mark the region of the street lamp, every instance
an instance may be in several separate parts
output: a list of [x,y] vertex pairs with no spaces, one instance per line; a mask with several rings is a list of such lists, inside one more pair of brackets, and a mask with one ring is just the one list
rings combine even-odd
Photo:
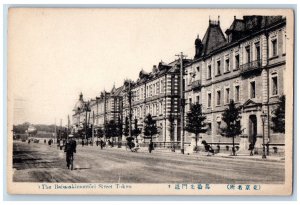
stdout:
[[262,158],[265,159],[266,159],[265,146],[265,138],[264,140],[265,136],[264,138],[265,133],[264,132],[265,128],[264,124],[265,126],[265,121],[267,118],[267,114],[263,111],[261,115],[262,122],[263,126],[263,153]]

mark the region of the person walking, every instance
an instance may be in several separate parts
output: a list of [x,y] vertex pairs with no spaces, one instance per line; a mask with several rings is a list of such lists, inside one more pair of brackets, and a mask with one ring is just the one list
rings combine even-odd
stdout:
[[60,139],[59,144],[60,149],[61,151],[64,145],[64,143],[62,139]]
[[103,149],[104,143],[104,142],[101,138],[100,143],[100,148]]
[[154,145],[152,141],[152,139],[151,139],[149,144],[149,148],[147,149],[149,149],[149,153],[153,152],[151,151],[154,150]]
[[74,135],[69,135],[69,138],[66,143],[65,147],[64,152],[66,152],[66,156],[67,168],[73,170],[73,163],[74,157],[74,153],[76,153],[76,141],[74,139]]

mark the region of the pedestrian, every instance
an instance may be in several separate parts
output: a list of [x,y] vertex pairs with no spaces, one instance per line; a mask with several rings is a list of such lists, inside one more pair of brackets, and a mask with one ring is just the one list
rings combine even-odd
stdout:
[[103,149],[104,143],[102,139],[100,141],[100,148]]
[[151,151],[154,150],[154,145],[152,141],[152,139],[151,138],[149,145],[149,149],[148,147],[149,153],[153,152]]
[[84,140],[82,138],[82,147],[84,147]]
[[247,150],[250,150],[250,156],[253,156],[254,144],[252,143],[249,144],[249,149]]
[[73,170],[74,153],[76,153],[76,141],[74,139],[74,135],[69,135],[69,138],[66,143],[65,147],[64,152],[66,152],[66,156],[67,168]]
[[64,145],[64,143],[62,139],[59,141],[60,150],[62,150],[62,149]]

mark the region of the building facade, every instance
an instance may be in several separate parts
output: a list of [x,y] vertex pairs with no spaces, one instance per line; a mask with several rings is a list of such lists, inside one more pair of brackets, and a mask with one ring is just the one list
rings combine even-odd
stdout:
[[[286,19],[281,16],[244,16],[243,19],[234,19],[231,25],[224,34],[220,26],[220,21],[209,21],[209,25],[202,40],[198,36],[195,42],[195,55],[192,60],[188,59],[183,60],[184,79],[183,80],[185,105],[184,110],[186,115],[192,103],[198,103],[202,105],[202,109],[207,118],[207,132],[201,135],[208,143],[229,143],[232,139],[221,136],[221,129],[225,124],[222,119],[222,114],[232,99],[241,109],[241,124],[243,133],[235,139],[243,149],[247,149],[249,143],[255,143],[255,147],[262,147],[264,135],[266,143],[284,143],[284,134],[274,133],[270,128],[273,111],[278,105],[280,96],[284,95],[283,81],[286,63]],[[81,93],[79,99],[74,108],[73,124],[79,126],[85,123],[88,117],[88,123],[101,128],[111,120],[125,124],[125,118],[130,119],[130,108],[132,115],[132,127],[135,119],[136,119],[141,130],[140,138],[143,139],[144,118],[149,114],[156,120],[159,133],[153,139],[157,142],[179,142],[182,129],[180,125],[180,61],[176,60],[168,64],[161,62],[148,73],[142,70],[136,81],[125,81],[124,85],[118,88],[113,87],[110,92],[102,91],[100,96],[85,102]],[[184,136],[187,143],[194,143],[194,135],[185,131]],[[267,115],[267,120],[263,123],[261,117],[263,113]],[[131,106],[129,106],[129,91],[131,95]],[[123,141],[127,137],[123,136]]]
[[[150,114],[156,122],[159,134],[153,138],[154,141],[159,142],[176,142],[180,141],[179,100],[180,95],[179,90],[179,69],[180,61],[175,61],[168,64],[161,62],[157,66],[153,66],[152,72],[148,73],[144,71],[140,71],[138,79],[130,84],[130,89],[132,93],[132,123],[136,118],[138,122],[138,126],[142,131],[140,138],[144,138],[143,134],[144,120],[147,115]],[[123,93],[123,125],[125,122],[126,116],[129,120],[129,106],[128,89],[125,89]],[[190,61],[188,60],[184,60],[184,64]]]
[[[104,91],[101,92],[99,97],[97,97],[88,101],[84,101],[82,93],[80,94],[79,99],[75,106],[73,110],[74,114],[73,113],[72,119],[73,125],[79,127],[83,127],[86,122],[89,126],[92,125],[96,128],[102,128],[103,130],[105,124],[112,120],[117,123],[122,122],[122,97],[121,93],[124,86],[117,88],[116,89],[114,85],[110,92]],[[87,121],[84,119],[88,119]]]
[[[201,136],[208,142],[228,142],[233,140],[221,136],[220,130],[225,124],[222,120],[222,114],[228,106],[230,100],[234,100],[237,105],[242,107],[241,119],[240,122],[243,130],[243,134],[237,137],[237,142],[240,142],[240,146],[245,148],[252,142],[256,142],[255,147],[261,147],[262,143],[263,129],[264,131],[265,143],[284,143],[284,138],[283,134],[275,133],[270,129],[271,118],[273,114],[273,110],[277,107],[280,95],[284,95],[283,82],[283,76],[285,71],[286,53],[285,43],[286,41],[286,19],[280,16],[244,16],[242,20],[235,18],[230,28],[226,30],[226,38],[220,27],[220,21],[209,21],[209,26],[202,40],[197,37],[195,44],[195,56],[192,62],[185,66],[185,70],[187,74],[184,79],[185,85],[185,94],[186,104],[185,111],[188,112],[191,103],[201,103],[203,111],[207,117],[207,132]],[[264,124],[264,129],[261,117],[262,113],[267,113],[267,119]],[[187,141],[193,141],[192,135],[186,132],[185,136]]]
[[86,101],[83,99],[83,95],[84,94],[80,93],[79,98],[74,107],[72,111],[75,113],[72,116],[72,124],[75,130],[75,126],[76,128],[83,127],[84,123],[85,125],[87,113],[85,111],[87,107],[88,103],[88,101]]

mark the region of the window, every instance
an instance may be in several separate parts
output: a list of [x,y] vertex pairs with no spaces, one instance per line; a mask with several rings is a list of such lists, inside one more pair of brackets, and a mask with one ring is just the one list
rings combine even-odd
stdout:
[[260,61],[261,57],[260,56],[260,44],[258,41],[256,44],[255,42],[256,54],[256,60],[259,61]]
[[220,105],[221,96],[221,92],[219,89],[217,92],[217,101],[216,105],[220,106],[218,105]]
[[245,48],[246,54],[246,63],[250,63],[251,59],[250,58],[250,46],[246,46]]
[[250,83],[250,98],[255,98],[255,81],[251,82]]
[[198,96],[196,96],[196,103],[199,104],[200,102],[200,97]]
[[164,82],[165,81],[161,80],[161,87],[160,85],[161,89],[161,93],[164,93]]
[[189,85],[193,84],[192,83],[193,77],[192,78],[193,74],[194,73],[189,73]]
[[219,59],[217,62],[217,75],[221,75],[221,62]]
[[156,84],[156,87],[157,91],[156,91],[158,95],[160,92],[160,85],[158,81]]
[[192,98],[189,98],[189,110],[191,110],[192,102]]
[[239,54],[238,53],[235,57],[235,69],[239,69],[240,62],[239,58]]
[[207,107],[210,108],[211,106],[211,93],[208,93],[208,103]]
[[271,42],[272,48],[272,54],[273,58],[275,56],[277,56],[277,39],[273,39]]
[[149,88],[150,87],[146,86],[146,97],[150,96],[149,95]]
[[221,133],[221,121],[217,122],[217,134],[220,135]]
[[208,125],[207,128],[207,134],[210,135],[212,134],[212,124],[210,123],[206,124]]
[[278,95],[278,80],[277,76],[272,76],[272,95]]
[[228,104],[229,104],[230,96],[230,88],[226,88],[225,91],[225,103]]
[[225,72],[229,72],[230,70],[229,71],[230,67],[230,63],[229,58],[225,60]]
[[240,96],[238,95],[240,95],[239,91],[240,93],[240,86],[235,86],[235,102],[239,102],[240,98]]
[[211,79],[212,74],[211,71],[211,65],[209,65],[208,68],[208,72],[207,79]]
[[163,111],[164,107],[163,106],[163,102],[159,103],[161,104],[160,108],[161,106],[161,110],[160,114],[163,114],[164,109]]

